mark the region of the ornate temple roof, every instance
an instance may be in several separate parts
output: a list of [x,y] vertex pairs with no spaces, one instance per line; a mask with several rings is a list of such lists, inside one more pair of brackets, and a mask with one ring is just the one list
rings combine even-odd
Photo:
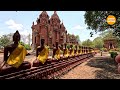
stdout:
[[57,16],[57,12],[55,10],[54,13],[51,17],[51,19],[54,18],[58,19],[59,20],[60,20],[58,14]]
[[62,21],[61,26],[62,28],[66,28],[65,27],[63,23]]
[[46,11],[43,11],[40,15],[40,17],[45,16],[49,17]]

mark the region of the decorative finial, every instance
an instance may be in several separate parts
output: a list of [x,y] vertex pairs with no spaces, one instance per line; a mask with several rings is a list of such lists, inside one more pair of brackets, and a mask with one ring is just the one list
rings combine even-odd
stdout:
[[34,22],[33,20],[33,24],[34,26]]

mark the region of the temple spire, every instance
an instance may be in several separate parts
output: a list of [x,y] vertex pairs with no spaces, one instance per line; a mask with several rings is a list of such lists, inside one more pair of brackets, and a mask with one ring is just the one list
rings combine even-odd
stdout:
[[33,20],[33,24],[34,26],[34,22]]

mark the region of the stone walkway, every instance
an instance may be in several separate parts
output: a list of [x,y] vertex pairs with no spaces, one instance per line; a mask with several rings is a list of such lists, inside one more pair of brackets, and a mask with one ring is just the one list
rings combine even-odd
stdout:
[[59,79],[120,79],[120,75],[117,71],[117,63],[112,59],[110,57],[108,53],[103,53],[103,56],[100,56],[100,52],[99,54],[95,55],[95,57],[91,59],[90,59],[86,62],[83,63],[72,70],[70,71],[66,74],[60,77]]

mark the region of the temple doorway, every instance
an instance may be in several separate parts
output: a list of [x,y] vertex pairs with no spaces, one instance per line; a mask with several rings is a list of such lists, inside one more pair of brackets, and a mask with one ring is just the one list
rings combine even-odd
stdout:
[[117,47],[116,44],[117,42],[115,38],[108,38],[110,39],[105,39],[104,42],[104,46],[103,44],[104,48],[106,48],[108,50],[113,49]]

